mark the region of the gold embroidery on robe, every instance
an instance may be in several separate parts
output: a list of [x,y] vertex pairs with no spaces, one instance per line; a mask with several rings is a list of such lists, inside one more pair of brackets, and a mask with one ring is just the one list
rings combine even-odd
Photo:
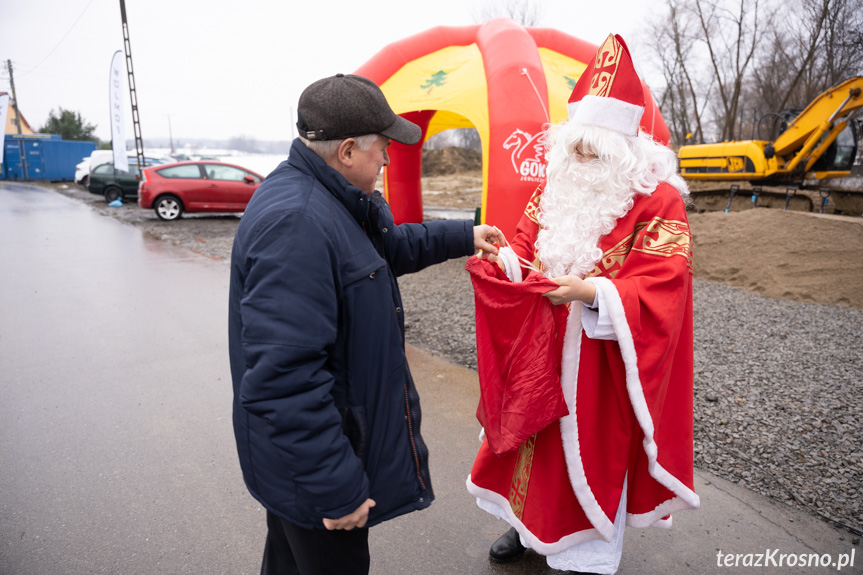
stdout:
[[612,279],[618,274],[629,252],[633,250],[647,254],[669,257],[677,255],[685,258],[690,274],[693,271],[691,237],[689,225],[685,222],[656,217],[652,220],[647,222],[640,222],[635,225],[634,231],[604,253],[592,271],[586,277],[593,277],[603,275]]
[[531,472],[535,446],[536,433],[525,441],[519,448],[513,474],[511,486],[508,499],[511,507],[517,518],[521,520],[523,515],[525,500]]
[[592,277],[604,275],[612,279],[619,273],[620,269],[629,253],[632,247],[634,238],[648,225],[648,222],[641,222],[636,224],[633,232],[622,239],[615,245],[604,253],[591,272],[585,277]]
[[537,215],[542,188],[538,187],[533,194],[530,199],[523,213],[533,222],[538,224],[538,219]]
[[692,251],[692,242],[690,230],[688,223],[683,221],[667,220],[656,216],[648,225],[642,236],[635,243],[631,249],[647,254],[666,257],[681,256],[686,260],[688,268],[691,274],[693,270]]

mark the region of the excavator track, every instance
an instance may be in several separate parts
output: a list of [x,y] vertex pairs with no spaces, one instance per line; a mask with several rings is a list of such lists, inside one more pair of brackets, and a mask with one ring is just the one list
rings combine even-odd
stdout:
[[732,212],[761,208],[810,212],[819,210],[810,193],[794,189],[783,192],[764,190],[753,188],[742,189],[737,186],[696,190],[691,190],[690,195],[691,202],[690,209],[698,213],[719,211]]

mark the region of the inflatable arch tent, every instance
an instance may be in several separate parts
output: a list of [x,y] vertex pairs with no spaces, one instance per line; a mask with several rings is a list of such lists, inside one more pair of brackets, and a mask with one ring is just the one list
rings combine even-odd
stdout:
[[[408,146],[394,142],[390,148],[391,165],[384,169],[384,193],[391,205],[396,222],[423,222],[420,174],[422,143],[443,130],[458,128],[477,128],[482,144],[483,166],[482,221],[497,225],[510,238],[527,202],[544,176],[545,162],[543,146],[538,140],[545,124],[564,121],[567,117],[566,104],[576,82],[597,50],[597,46],[553,29],[523,27],[509,19],[494,19],[482,25],[459,27],[437,27],[388,45],[356,71],[379,85],[396,113],[419,125],[424,131],[419,144]],[[646,86],[644,86],[646,107],[641,126],[659,141],[668,142],[668,129]]]

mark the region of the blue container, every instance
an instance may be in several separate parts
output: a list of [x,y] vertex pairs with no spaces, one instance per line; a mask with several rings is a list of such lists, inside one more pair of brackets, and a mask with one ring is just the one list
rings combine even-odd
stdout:
[[96,142],[63,140],[59,135],[49,135],[45,134],[22,136],[5,135],[3,163],[0,167],[0,179],[17,180],[74,181],[75,166],[96,149]]

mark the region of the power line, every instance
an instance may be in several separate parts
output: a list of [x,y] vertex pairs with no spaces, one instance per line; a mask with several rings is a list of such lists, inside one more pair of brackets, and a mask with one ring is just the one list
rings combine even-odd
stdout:
[[53,53],[63,42],[76,26],[85,13],[92,4],[94,0],[90,0],[90,1],[74,22],[67,32],[63,36],[45,57],[37,64],[24,73],[20,73],[19,77],[25,76],[36,69],[50,57]]

